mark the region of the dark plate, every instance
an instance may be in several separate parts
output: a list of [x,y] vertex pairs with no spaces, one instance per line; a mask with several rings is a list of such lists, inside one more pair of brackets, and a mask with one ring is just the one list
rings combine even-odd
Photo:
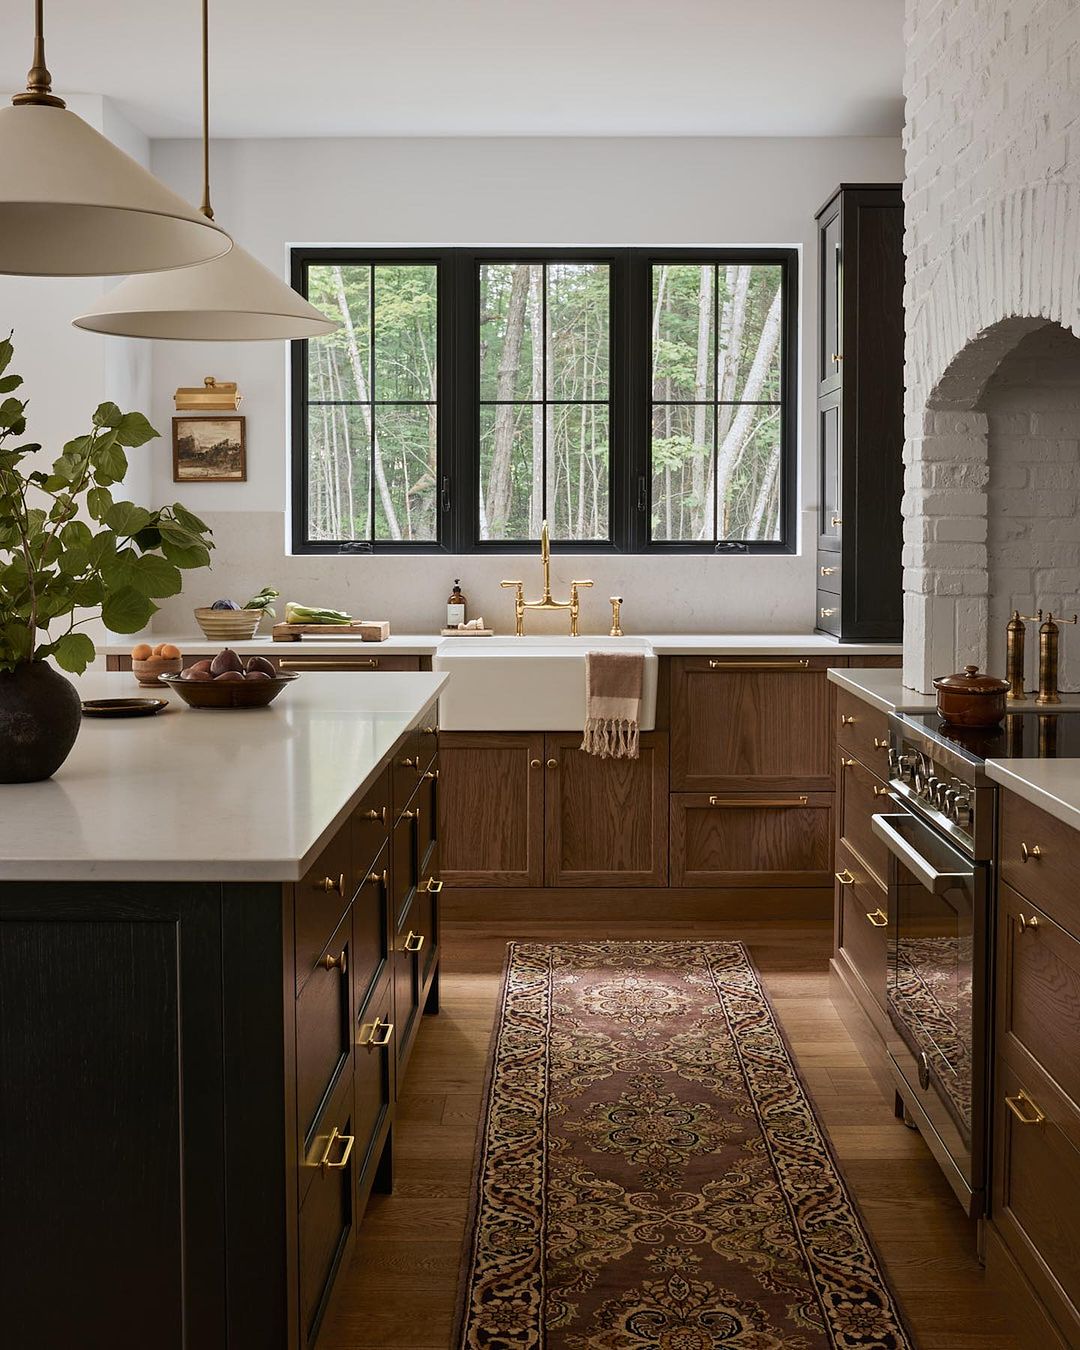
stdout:
[[168,701],[163,699],[143,698],[122,698],[115,699],[84,700],[81,705],[83,716],[114,718],[138,717],[154,715],[168,707]]

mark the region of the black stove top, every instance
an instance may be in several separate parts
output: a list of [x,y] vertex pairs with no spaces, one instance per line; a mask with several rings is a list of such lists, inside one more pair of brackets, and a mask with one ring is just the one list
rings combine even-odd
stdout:
[[944,724],[936,712],[899,714],[900,720],[919,730],[975,767],[990,759],[1080,758],[1080,712],[1044,712],[1027,711],[1008,713],[1000,727],[988,729],[963,729]]

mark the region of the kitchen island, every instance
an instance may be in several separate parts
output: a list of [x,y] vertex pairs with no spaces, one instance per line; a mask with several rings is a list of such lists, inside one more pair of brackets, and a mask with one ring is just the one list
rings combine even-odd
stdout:
[[[5,1347],[218,1347],[284,1350],[311,1345],[372,1188],[391,1185],[395,1098],[424,1012],[438,1008],[437,699],[446,677],[415,673],[373,675],[360,684],[345,674],[306,674],[267,709],[198,712],[164,689],[169,708],[153,718],[85,722],[71,757],[51,782],[0,787],[0,1171],[3,1189],[0,1289]],[[77,682],[83,699],[132,695],[131,676],[89,674]]]

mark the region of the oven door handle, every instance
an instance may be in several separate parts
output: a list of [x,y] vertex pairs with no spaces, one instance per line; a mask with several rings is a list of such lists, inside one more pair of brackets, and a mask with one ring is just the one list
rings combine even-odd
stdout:
[[911,819],[906,813],[902,815],[873,815],[871,819],[872,830],[885,844],[891,854],[913,873],[925,888],[935,895],[939,895],[970,880],[971,872],[941,872],[932,867],[908,841],[896,830],[891,822]]

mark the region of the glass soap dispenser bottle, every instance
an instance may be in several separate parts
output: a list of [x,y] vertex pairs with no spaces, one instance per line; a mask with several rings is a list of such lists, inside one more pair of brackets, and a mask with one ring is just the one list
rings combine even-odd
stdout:
[[466,622],[466,598],[460,588],[460,579],[455,579],[453,589],[447,601],[447,612],[446,627],[451,628],[459,627]]

